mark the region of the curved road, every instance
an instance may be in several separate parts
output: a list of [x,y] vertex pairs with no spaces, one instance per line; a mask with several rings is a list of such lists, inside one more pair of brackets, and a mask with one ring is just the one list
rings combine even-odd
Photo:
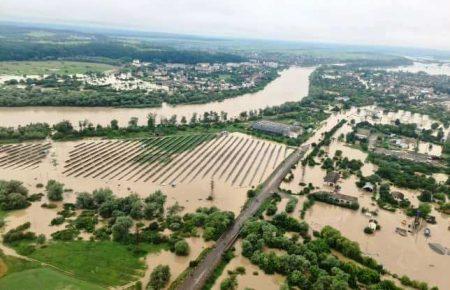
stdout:
[[265,200],[271,196],[275,192],[276,192],[281,182],[293,165],[297,163],[304,155],[308,149],[310,145],[305,145],[298,148],[283,161],[266,180],[258,196],[252,200],[249,206],[242,211],[233,224],[217,241],[212,251],[204,258],[184,281],[178,289],[183,290],[201,289],[207,280],[211,275],[220,262],[223,255],[234,243],[238,237],[241,229],[245,222],[256,213]]

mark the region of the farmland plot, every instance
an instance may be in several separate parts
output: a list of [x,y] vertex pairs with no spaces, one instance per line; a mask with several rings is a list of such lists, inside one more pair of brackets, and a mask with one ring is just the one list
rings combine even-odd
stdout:
[[128,140],[91,141],[76,145],[70,152],[65,164],[63,173],[67,176],[90,178],[97,178],[109,180],[114,179],[135,182],[148,182],[160,184],[168,183],[172,185],[196,182],[203,179],[220,181],[241,187],[257,185],[293,150],[288,147],[261,140],[240,133],[224,134],[195,134],[171,136],[155,138]]
[[37,168],[42,161],[48,154],[51,147],[51,143],[30,143],[26,144],[0,145],[0,168],[10,169],[31,168]]

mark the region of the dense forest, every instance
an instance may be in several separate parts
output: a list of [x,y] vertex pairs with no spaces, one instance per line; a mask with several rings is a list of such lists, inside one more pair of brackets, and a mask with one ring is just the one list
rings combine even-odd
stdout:
[[73,44],[69,43],[51,43],[29,42],[15,41],[0,41],[0,61],[7,61],[40,60],[96,58],[122,59],[126,61],[137,59],[147,62],[158,62],[181,63],[195,64],[196,63],[209,63],[240,62],[247,60],[243,57],[238,55],[227,53],[184,50],[178,50],[170,48],[158,48],[140,45],[132,45],[115,41],[105,40],[85,43],[81,42]]

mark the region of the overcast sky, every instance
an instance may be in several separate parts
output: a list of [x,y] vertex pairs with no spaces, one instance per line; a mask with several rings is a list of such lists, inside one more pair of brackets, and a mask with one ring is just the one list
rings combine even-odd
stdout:
[[329,42],[423,47],[450,50],[450,0],[219,0],[52,0],[0,0],[0,20],[99,25],[152,31],[224,36]]

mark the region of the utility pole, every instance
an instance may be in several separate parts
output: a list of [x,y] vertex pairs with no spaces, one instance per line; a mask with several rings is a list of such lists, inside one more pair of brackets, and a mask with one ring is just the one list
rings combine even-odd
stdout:
[[210,185],[210,195],[208,196],[208,200],[214,200],[214,182],[213,178],[211,178]]

